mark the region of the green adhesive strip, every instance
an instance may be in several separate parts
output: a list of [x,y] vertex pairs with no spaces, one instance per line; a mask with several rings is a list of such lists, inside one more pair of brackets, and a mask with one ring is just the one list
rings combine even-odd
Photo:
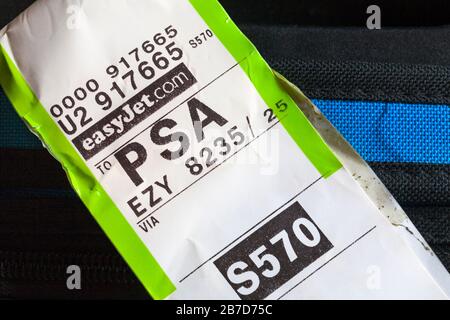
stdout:
[[44,141],[49,152],[63,165],[72,186],[101,227],[147,290],[154,299],[163,299],[175,291],[175,287],[157,262],[96,179],[67,139],[43,107],[18,69],[3,47],[0,45],[0,84],[19,115],[26,122],[30,129]]
[[[275,114],[291,137],[324,178],[329,177],[343,166],[300,109],[296,105],[292,98],[280,87],[272,70],[253,45],[239,29],[234,23],[220,4],[215,0],[190,0],[192,5],[235,59],[252,82],[259,93],[268,106],[272,107]],[[290,106],[288,116],[284,112],[283,116],[276,107],[277,103],[282,100]]]

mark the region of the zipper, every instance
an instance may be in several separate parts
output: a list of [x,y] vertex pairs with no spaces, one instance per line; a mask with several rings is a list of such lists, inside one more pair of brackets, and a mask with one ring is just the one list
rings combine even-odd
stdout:
[[0,251],[0,280],[7,281],[26,281],[49,282],[61,282],[65,284],[66,280],[69,275],[66,272],[69,265],[76,265],[80,267],[83,281],[92,285],[99,284],[117,284],[131,286],[139,283],[132,272],[124,262],[120,256],[107,253],[103,254],[95,253],[77,253],[19,252],[10,252]]

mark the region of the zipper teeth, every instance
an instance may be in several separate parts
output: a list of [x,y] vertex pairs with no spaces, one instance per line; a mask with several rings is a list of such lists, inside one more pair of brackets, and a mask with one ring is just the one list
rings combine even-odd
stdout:
[[136,278],[120,257],[110,254],[88,253],[69,253],[65,254],[55,253],[29,252],[8,252],[0,251],[0,279],[7,280],[15,280],[55,282],[65,281],[69,275],[66,272],[68,266],[72,265],[76,265],[80,266],[83,279],[94,284],[117,284],[130,285],[138,283]]

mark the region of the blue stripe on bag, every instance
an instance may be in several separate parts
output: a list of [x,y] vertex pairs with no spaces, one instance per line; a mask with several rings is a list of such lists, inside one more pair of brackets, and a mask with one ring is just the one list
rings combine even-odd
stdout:
[[6,97],[1,87],[0,88],[0,147],[7,148],[36,149],[43,147],[38,138],[35,136],[28,130],[23,122],[16,113],[9,101]]
[[314,102],[325,115],[363,157],[366,161],[377,162],[406,162],[419,163],[450,164],[450,107],[446,105],[433,105],[354,101],[314,100]]

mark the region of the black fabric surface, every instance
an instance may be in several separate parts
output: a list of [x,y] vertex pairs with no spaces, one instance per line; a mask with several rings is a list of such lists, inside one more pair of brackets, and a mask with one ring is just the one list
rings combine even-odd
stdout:
[[450,33],[450,26],[445,26],[421,28],[417,27],[411,28],[399,28],[385,27],[380,30],[369,30],[363,27],[334,27],[336,28],[273,25],[272,26],[253,24],[239,24],[240,28],[252,41],[266,58],[277,57],[291,59],[330,61],[365,61],[375,63],[385,63],[427,65],[450,65],[450,58],[448,54],[450,47],[449,39]]
[[[450,99],[449,91],[450,87],[450,67],[445,66],[401,64],[343,61],[324,61],[316,60],[308,61],[291,58],[269,57],[268,61],[271,66],[300,88],[311,98],[320,99],[355,100],[366,101],[412,103],[439,104],[450,104]],[[358,87],[354,86],[354,82],[358,82]]]
[[418,103],[446,104],[450,103],[450,55],[446,54],[450,51],[450,28],[445,27],[429,29],[392,29],[373,32],[367,30],[352,28],[348,29],[338,28],[334,29],[244,25],[242,29],[259,50],[271,66],[300,88],[311,98],[326,99],[340,99]]
[[381,8],[382,16],[382,22],[385,27],[416,26],[438,26],[450,23],[450,2],[446,0],[370,0],[276,0],[247,0],[243,1],[229,0],[219,0],[234,20],[241,24],[249,23],[263,25],[271,25],[330,26],[365,26],[367,17],[366,12],[367,6],[375,4]]

